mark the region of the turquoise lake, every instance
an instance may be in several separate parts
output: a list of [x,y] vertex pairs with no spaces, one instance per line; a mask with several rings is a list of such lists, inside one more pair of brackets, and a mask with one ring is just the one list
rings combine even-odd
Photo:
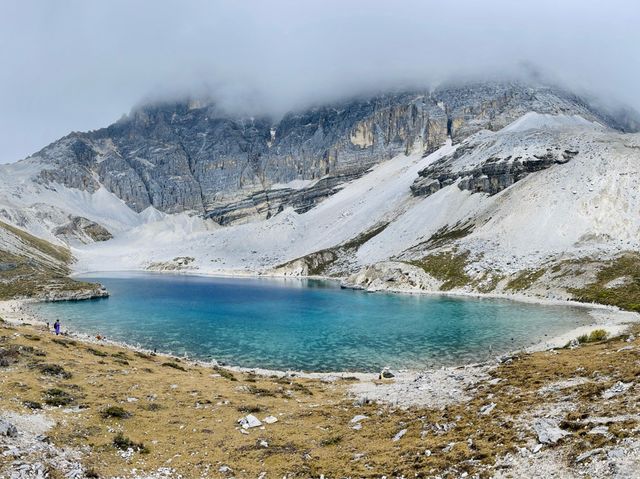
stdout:
[[110,274],[85,275],[82,279],[102,282],[111,293],[111,298],[77,302],[43,303],[33,305],[32,310],[48,321],[60,320],[64,329],[95,335],[99,333],[111,339],[157,351],[206,360],[213,359],[232,365],[284,370],[289,369],[311,371],[377,371],[386,365],[395,368],[421,368],[481,361],[497,354],[535,343],[592,321],[585,308],[531,304],[499,299],[458,298],[441,296],[370,293],[342,289],[334,282],[297,279],[244,279],[134,273]]

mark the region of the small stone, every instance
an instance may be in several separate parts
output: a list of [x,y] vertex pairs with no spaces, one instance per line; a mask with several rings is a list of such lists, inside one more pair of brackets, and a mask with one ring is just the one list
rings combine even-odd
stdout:
[[264,418],[263,422],[267,424],[273,424],[277,422],[279,420],[274,416],[266,416],[268,417]]
[[538,443],[531,448],[531,452],[535,454],[539,452],[542,449],[543,445],[544,444]]
[[496,407],[496,403],[490,403],[490,404],[482,406],[480,409],[479,413],[482,415],[487,415],[492,412],[495,407]]
[[590,457],[603,451],[603,449],[601,448],[597,448],[592,450],[584,452],[576,457],[575,462],[578,463],[582,462]]
[[392,373],[389,369],[390,368],[384,368],[381,372],[379,376],[379,379],[391,379],[395,377],[395,374]]
[[238,422],[241,426],[243,429],[247,429],[262,426],[262,422],[256,417],[250,414],[238,420]]
[[610,460],[611,459],[621,458],[625,456],[625,450],[621,448],[615,448],[608,451],[607,456]]
[[540,442],[544,444],[555,444],[561,439],[569,433],[559,428],[557,422],[553,420],[545,418],[540,419],[536,419],[532,427],[536,433]]
[[587,433],[590,434],[596,434],[608,436],[609,434],[608,429],[610,429],[606,426],[597,426],[592,429]]
[[0,436],[15,437],[19,434],[16,427],[12,424],[4,420],[0,419]]
[[266,448],[269,446],[268,442],[264,440],[261,440],[259,443],[260,446]]
[[634,384],[632,382],[628,383],[624,383],[619,380],[616,384],[602,393],[602,397],[605,399],[609,399],[624,393]]
[[363,420],[366,419],[368,419],[368,416],[362,415],[355,415],[350,421],[350,423],[358,423]]
[[225,473],[229,473],[233,472],[231,468],[230,467],[226,465],[222,465],[218,470],[218,472]]
[[407,433],[407,429],[403,429],[397,433],[392,439],[393,442],[397,442],[398,441]]

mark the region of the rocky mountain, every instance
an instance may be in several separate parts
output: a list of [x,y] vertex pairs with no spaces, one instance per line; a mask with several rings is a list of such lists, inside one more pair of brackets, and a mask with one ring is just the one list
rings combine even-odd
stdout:
[[39,175],[41,180],[91,192],[103,186],[138,213],[150,206],[167,213],[195,211],[226,225],[250,217],[267,218],[290,206],[302,213],[337,191],[342,184],[360,176],[372,166],[400,154],[415,152],[429,154],[442,146],[449,137],[456,143],[481,129],[499,130],[528,112],[577,115],[616,129],[634,127],[629,118],[615,118],[591,107],[584,101],[561,90],[547,87],[532,87],[517,83],[488,83],[382,95],[289,113],[280,119],[236,117],[223,111],[212,102],[190,101],[142,106],[110,127],[87,133],[74,133],[45,148],[29,159],[46,165]]
[[[447,85],[433,89],[364,97],[289,113],[280,118],[242,117],[226,112],[210,101],[196,100],[140,106],[112,126],[85,133],[72,133],[19,163],[0,166],[0,218],[41,238],[71,246],[77,271],[127,269],[181,270],[205,273],[261,273],[295,275],[321,274],[342,277],[351,286],[373,289],[410,289],[526,293],[558,298],[577,297],[598,281],[598,274],[623,256],[633,264],[640,247],[640,198],[636,195],[640,156],[639,116],[627,110],[614,114],[559,88],[510,82]],[[627,271],[619,280],[622,285],[635,275]]]

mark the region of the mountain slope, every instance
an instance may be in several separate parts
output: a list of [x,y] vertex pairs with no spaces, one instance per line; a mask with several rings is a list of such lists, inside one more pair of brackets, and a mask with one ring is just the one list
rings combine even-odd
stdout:
[[[164,212],[197,211],[225,224],[252,214],[265,218],[290,205],[301,213],[334,192],[336,184],[358,177],[373,165],[403,153],[431,153],[444,144],[447,137],[457,142],[482,129],[498,130],[530,111],[551,114],[572,114],[617,129],[619,122],[580,99],[559,89],[515,83],[485,83],[441,88],[435,90],[390,94],[355,100],[289,113],[281,119],[240,117],[224,112],[212,102],[193,101],[142,106],[118,122],[106,128],[88,133],[73,133],[33,155],[28,161],[43,166],[36,177],[43,183],[56,183],[92,193],[104,187],[138,213],[150,206]],[[292,181],[314,181],[321,178],[320,184],[301,198],[294,188],[279,188],[273,192],[273,185],[290,185]],[[256,211],[233,215],[235,209],[247,209],[247,199]]]
[[10,225],[0,222],[0,300],[18,297],[37,297],[43,299],[81,299],[91,297],[99,297],[107,295],[99,285],[76,281],[69,279],[69,265],[73,259],[68,249],[63,247],[54,245]]
[[213,274],[320,274],[346,278],[346,284],[370,289],[441,290],[523,293],[556,298],[583,297],[578,292],[597,283],[597,273],[624,252],[631,259],[640,248],[640,203],[636,194],[640,156],[640,135],[622,132],[633,128],[632,116],[612,117],[575,96],[554,88],[508,83],[491,83],[446,87],[427,92],[391,94],[293,113],[277,121],[265,118],[241,119],[217,110],[213,104],[186,103],[142,107],[123,120],[103,130],[69,135],[22,162],[0,167],[0,217],[50,241],[71,245],[76,260],[75,271],[131,269],[179,270]]

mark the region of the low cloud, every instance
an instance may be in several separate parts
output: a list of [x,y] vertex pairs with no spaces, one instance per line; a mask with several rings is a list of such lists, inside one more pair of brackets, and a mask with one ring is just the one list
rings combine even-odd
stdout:
[[453,78],[519,75],[534,68],[552,80],[640,109],[639,88],[640,4],[634,1],[542,0],[517,2],[501,0],[444,2],[408,0],[403,1],[349,0],[193,1],[63,0],[9,0],[0,4],[0,162],[16,161],[70,131],[97,128],[114,121],[142,99],[207,93],[227,107],[249,113],[269,112],[275,114],[307,104],[333,100],[363,92],[432,84]]

